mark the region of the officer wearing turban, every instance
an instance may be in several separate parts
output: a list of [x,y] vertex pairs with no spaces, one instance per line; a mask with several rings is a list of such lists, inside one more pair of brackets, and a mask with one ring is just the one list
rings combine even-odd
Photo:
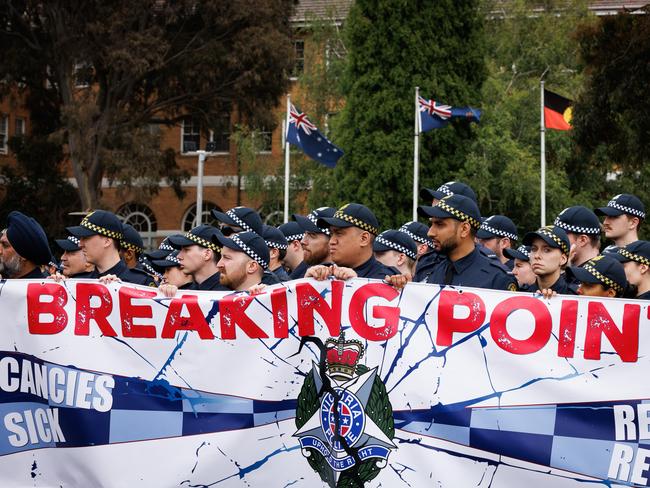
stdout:
[[39,279],[47,277],[40,269],[40,265],[46,265],[53,259],[46,235],[43,229],[36,220],[18,211],[12,211],[8,217],[7,227],[0,238],[0,273],[3,278]]

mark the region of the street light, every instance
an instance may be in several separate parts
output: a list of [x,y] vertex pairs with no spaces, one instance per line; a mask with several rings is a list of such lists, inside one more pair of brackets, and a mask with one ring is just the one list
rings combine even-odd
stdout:
[[183,146],[184,152],[191,155],[198,155],[197,183],[196,202],[196,209],[195,226],[202,225],[203,190],[203,182],[204,164],[207,157],[214,154],[216,149],[216,142],[207,142],[206,146],[206,150],[196,150],[197,143],[193,141],[186,141]]

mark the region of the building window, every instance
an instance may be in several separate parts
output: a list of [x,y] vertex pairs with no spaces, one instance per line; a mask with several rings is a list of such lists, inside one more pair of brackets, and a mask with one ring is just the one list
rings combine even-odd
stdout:
[[0,114],[0,153],[6,154],[8,151],[7,143],[8,139],[8,119],[9,119],[8,115]]
[[193,152],[200,149],[200,125],[197,119],[191,117],[187,117],[182,121],[181,134],[181,152],[184,153]]
[[157,231],[157,222],[154,213],[148,206],[136,203],[128,203],[119,208],[116,215],[125,223],[129,224],[135,228],[140,234],[146,248],[151,248]]
[[212,152],[219,152],[228,153],[230,150],[230,123],[231,119],[229,111],[228,113],[222,113],[219,117],[215,125],[210,131],[210,142],[214,144],[210,148]]
[[15,121],[15,136],[20,137],[25,135],[25,119],[21,118],[16,118]]
[[294,64],[291,73],[291,78],[296,78],[300,76],[304,70],[305,56],[305,51],[304,40],[293,40],[294,56]]
[[[218,205],[208,201],[203,201],[202,224],[207,224],[219,228],[219,222],[214,219],[211,213],[211,210],[223,211]],[[182,224],[182,228],[183,232],[187,232],[196,226],[196,219],[197,211],[196,204],[194,204],[188,208],[183,217]]]
[[272,131],[270,131],[265,128],[262,128],[257,130],[252,134],[255,139],[255,147],[257,147],[259,152],[264,153],[270,153],[272,150]]

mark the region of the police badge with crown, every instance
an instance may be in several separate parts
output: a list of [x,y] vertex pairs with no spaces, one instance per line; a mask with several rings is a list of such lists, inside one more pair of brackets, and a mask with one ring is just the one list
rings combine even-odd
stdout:
[[359,340],[345,340],[345,335],[342,330],[338,338],[328,338],[325,343],[325,364],[313,364],[312,370],[307,376],[299,394],[296,415],[296,431],[294,436],[299,438],[302,452],[311,466],[329,486],[338,488],[349,487],[362,487],[365,482],[374,479],[386,465],[390,450],[397,447],[392,441],[394,434],[394,424],[392,408],[384,384],[378,376],[376,367],[371,369],[358,363],[364,354],[364,347]]

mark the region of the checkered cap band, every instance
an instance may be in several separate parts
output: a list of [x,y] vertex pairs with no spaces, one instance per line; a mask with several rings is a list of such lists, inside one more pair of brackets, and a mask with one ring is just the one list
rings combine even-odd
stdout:
[[101,235],[115,239],[119,241],[123,238],[123,234],[120,232],[112,231],[97,225],[91,222],[88,218],[90,214],[84,218],[79,225],[91,230]]
[[437,187],[437,191],[441,192],[448,196],[450,196],[454,194],[445,183],[438,188]]
[[268,268],[269,263],[262,258],[251,248],[247,245],[235,234],[231,238],[233,242],[235,242],[250,258],[254,260],[264,269]]
[[432,245],[432,241],[430,239],[424,238],[413,233],[408,230],[406,226],[403,226],[398,229],[398,231],[403,233],[407,235],[413,239],[415,241],[423,244]]
[[173,251],[177,250],[174,247],[167,243],[163,242],[164,243],[161,243],[158,249],[161,250]]
[[316,215],[312,212],[307,215],[307,218],[324,233],[329,236],[331,235],[329,228],[323,228],[319,226],[318,225],[318,219]]
[[79,247],[80,243],[80,240],[77,238],[73,236],[68,236],[67,239],[68,240],[75,244],[75,245]]
[[548,237],[559,246],[564,254],[569,254],[569,249],[564,241],[546,228],[542,228],[536,232],[539,234]]
[[276,242],[265,240],[265,244],[270,248],[280,249],[285,250],[283,249],[288,249],[288,245],[287,244],[283,244]]
[[343,220],[368,232],[374,235],[379,234],[379,230],[375,227],[371,225],[345,213],[340,210],[337,210],[333,217],[337,219]]
[[650,266],[650,260],[640,255],[636,254],[633,253],[623,248],[619,248],[618,253],[628,259]]
[[388,240],[378,235],[375,240],[379,243],[399,252],[404,253],[408,257],[415,260],[417,257],[416,253],[415,253],[403,246],[397,243]]
[[226,212],[226,213],[237,225],[246,231],[255,232],[250,226],[237,216],[235,212],[231,209]]
[[436,206],[441,208],[455,217],[459,220],[464,222],[465,221],[469,222],[472,227],[479,229],[481,225],[479,221],[474,218],[455,208],[450,206],[444,200],[440,200]]
[[181,264],[177,257],[172,255],[168,255],[168,256],[164,258],[166,260],[175,263],[179,265]]
[[132,250],[137,253],[142,253],[144,252],[144,248],[142,248],[136,245],[122,240],[121,242],[120,240],[120,245],[122,248]]
[[586,234],[597,235],[601,233],[601,229],[594,227],[581,227],[568,224],[564,222],[557,216],[554,222],[554,225],[564,229],[564,230],[578,234]]
[[292,234],[294,235],[285,236],[285,237],[289,243],[290,242],[297,240],[300,241],[303,239],[304,235],[305,234]]
[[523,254],[529,258],[530,258],[530,254],[526,246],[522,245],[517,248],[517,251]]
[[512,240],[518,240],[518,236],[516,235],[500,229],[497,229],[485,223],[483,223],[480,227],[481,230],[484,230],[498,236],[502,237],[506,237]]
[[144,261],[140,261],[141,264],[144,269],[150,274],[158,277],[162,277],[162,274],[155,270],[148,262]]
[[215,244],[200,237],[195,235],[187,232],[184,237],[192,241],[201,246],[212,250],[216,252],[221,252],[221,248]]
[[597,270],[591,264],[587,263],[582,268],[587,271],[608,287],[613,289],[619,293],[621,293],[624,291],[622,286],[609,278],[605,276]]
[[633,208],[618,204],[616,200],[610,200],[607,205],[609,207],[614,208],[623,212],[629,214],[636,216],[642,219],[645,219],[645,212]]

